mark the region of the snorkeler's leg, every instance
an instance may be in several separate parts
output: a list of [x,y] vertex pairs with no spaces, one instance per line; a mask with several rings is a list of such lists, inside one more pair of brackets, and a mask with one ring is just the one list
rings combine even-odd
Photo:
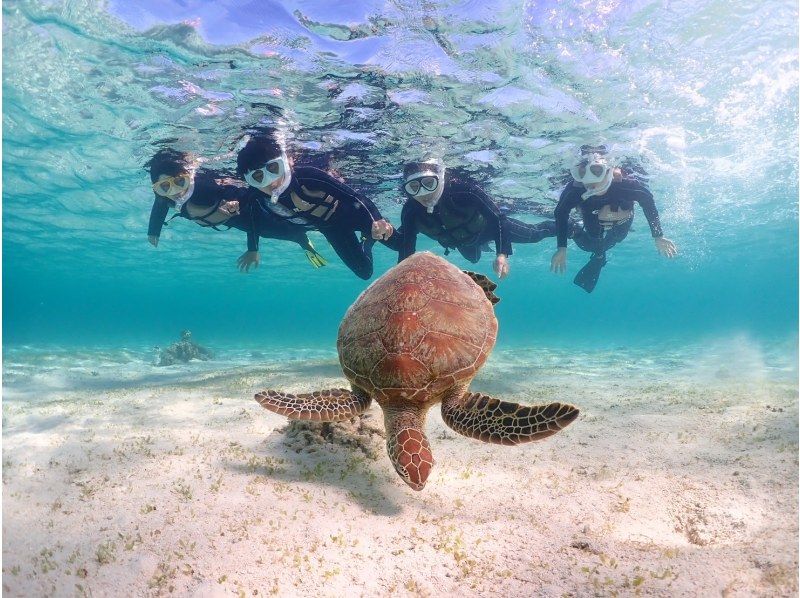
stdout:
[[575,232],[572,238],[576,245],[582,250],[593,253],[604,251],[603,237],[589,234],[585,229],[581,228]]
[[511,243],[536,243],[546,238],[556,236],[556,221],[550,220],[535,224],[526,223],[506,216],[503,220],[503,233],[507,236]]
[[330,228],[321,231],[342,261],[360,278],[366,280],[370,278],[373,272],[372,249],[374,242],[371,238],[362,238],[360,242],[355,231]]
[[633,216],[628,221],[617,225],[612,228],[607,232],[602,241],[602,250],[605,251],[613,247],[618,243],[625,239],[629,232],[633,221]]
[[470,246],[457,248],[460,254],[471,263],[476,263],[480,260],[481,254],[481,246],[478,244]]

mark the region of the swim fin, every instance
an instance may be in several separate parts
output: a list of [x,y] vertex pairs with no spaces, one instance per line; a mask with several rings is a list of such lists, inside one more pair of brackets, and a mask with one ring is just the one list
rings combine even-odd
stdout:
[[323,256],[319,253],[316,250],[309,240],[307,246],[305,250],[306,257],[314,268],[319,268],[327,265],[327,262]]
[[607,261],[604,253],[602,254],[593,254],[589,261],[576,275],[573,282],[577,285],[584,289],[587,293],[591,293],[594,289],[598,281],[602,268],[606,265]]

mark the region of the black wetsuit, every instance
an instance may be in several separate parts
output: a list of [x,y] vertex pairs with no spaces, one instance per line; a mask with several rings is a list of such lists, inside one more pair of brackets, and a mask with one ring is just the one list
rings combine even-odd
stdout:
[[[575,276],[575,282],[589,293],[594,289],[602,268],[606,262],[606,252],[626,237],[632,225],[634,214],[634,201],[641,206],[649,225],[654,239],[663,236],[658,213],[652,194],[643,184],[636,180],[628,178],[613,181],[605,194],[592,196],[584,201],[581,196],[586,190],[584,186],[571,180],[562,192],[555,210],[557,233],[557,243],[559,248],[566,247],[572,226],[569,217],[570,211],[576,207],[580,210],[584,226],[571,236],[579,248],[592,253],[591,261]],[[616,222],[602,223],[599,218],[599,212],[605,206],[609,206],[611,212],[630,211],[630,216],[626,219]]]
[[416,236],[421,232],[437,241],[447,250],[456,249],[470,262],[478,263],[484,244],[494,241],[496,253],[511,256],[513,252],[512,243],[534,243],[555,235],[555,222],[549,221],[534,225],[510,218],[503,214],[488,194],[476,183],[463,174],[455,174],[448,170],[445,174],[444,189],[442,195],[431,214],[427,214],[427,208],[414,199],[408,199],[402,209],[401,218],[399,262],[416,252]]
[[[591,196],[586,200],[582,200],[581,195],[587,190],[580,184],[571,180],[562,192],[555,211],[558,247],[566,247],[570,229],[569,216],[572,209],[577,208],[581,211],[583,222],[583,229],[575,234],[573,238],[580,248],[595,253],[603,253],[625,238],[632,223],[634,202],[640,203],[654,238],[663,236],[658,213],[652,194],[641,182],[624,177],[622,180],[612,182],[607,192],[602,195]],[[620,210],[632,211],[629,219],[613,224],[610,229],[605,230],[598,216],[600,209],[607,205],[614,212]]]
[[[373,271],[372,247],[375,242],[371,237],[373,223],[383,218],[373,202],[324,171],[314,167],[302,166],[293,169],[290,185],[280,196],[277,204],[272,204],[268,196],[260,192],[263,198],[260,203],[278,219],[300,230],[317,229],[324,235],[342,261],[358,276],[363,279],[371,278]],[[382,242],[393,249],[397,249],[398,236],[394,235],[388,241]]]
[[[312,249],[305,231],[273,216],[269,211],[264,210],[259,201],[262,194],[256,190],[243,186],[233,179],[222,177],[212,171],[202,170],[196,173],[192,193],[189,199],[182,207],[179,216],[196,222],[202,227],[221,227],[238,229],[247,233],[247,251],[258,251],[260,237],[292,241],[308,251]],[[147,235],[159,237],[169,210],[173,203],[164,197],[156,195],[151,211]],[[206,219],[216,212],[220,204],[225,201],[239,201],[239,213],[218,224],[214,224]],[[188,204],[206,209],[198,216],[189,215]]]

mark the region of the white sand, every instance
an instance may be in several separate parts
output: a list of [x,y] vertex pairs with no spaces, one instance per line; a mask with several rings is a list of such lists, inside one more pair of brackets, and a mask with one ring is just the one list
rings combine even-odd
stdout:
[[424,491],[416,494],[396,475],[381,445],[382,414],[376,405],[360,433],[343,426],[332,444],[303,431],[288,439],[285,420],[260,408],[250,397],[263,387],[300,391],[346,384],[333,361],[296,362],[290,367],[238,368],[195,385],[138,387],[78,392],[67,390],[6,396],[3,407],[3,588],[5,596],[255,595],[304,596],[553,596],[622,595],[707,596],[797,596],[798,482],[797,388],[794,378],[715,364],[666,372],[637,359],[610,372],[584,372],[579,359],[570,364],[520,352],[495,354],[472,388],[518,402],[572,401],[582,409],[581,417],[565,431],[539,444],[503,448],[466,439],[445,428],[436,409],[431,412],[427,430],[437,462]]

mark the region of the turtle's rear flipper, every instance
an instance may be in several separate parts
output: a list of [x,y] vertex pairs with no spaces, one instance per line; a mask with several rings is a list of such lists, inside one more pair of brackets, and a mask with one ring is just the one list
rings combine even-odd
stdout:
[[262,407],[291,419],[326,422],[343,421],[355,417],[367,410],[371,401],[370,397],[365,394],[357,393],[344,389],[330,389],[315,392],[296,395],[268,390],[256,394],[255,398]]
[[497,284],[484,275],[470,271],[462,271],[467,275],[479,286],[483,289],[486,296],[492,304],[497,304],[501,299],[495,295],[493,291],[497,288]]
[[553,403],[546,405],[526,406],[499,400],[480,393],[467,393],[460,396],[454,393],[442,401],[442,416],[445,423],[456,432],[475,439],[495,444],[514,445],[543,439],[552,435],[564,428],[577,418],[580,410],[569,404]]

